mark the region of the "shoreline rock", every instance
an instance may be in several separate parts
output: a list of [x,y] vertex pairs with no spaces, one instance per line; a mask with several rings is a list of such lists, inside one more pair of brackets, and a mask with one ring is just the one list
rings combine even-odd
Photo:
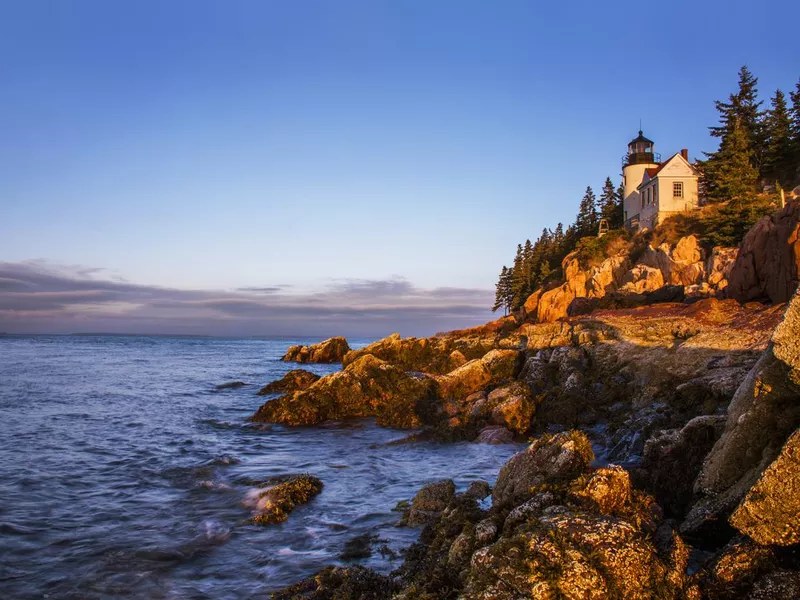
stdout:
[[375,417],[378,425],[409,429],[435,422],[438,414],[436,403],[436,383],[428,377],[410,374],[371,355],[365,355],[341,371],[322,377],[303,390],[292,392],[263,404],[249,420],[256,422],[278,423],[285,425],[315,425],[326,421],[365,417]]
[[344,357],[350,350],[347,340],[343,337],[333,337],[316,344],[310,345],[296,345],[289,347],[286,354],[280,359],[285,362],[312,363],[336,363],[341,362]]
[[255,509],[257,513],[251,520],[252,523],[263,525],[285,522],[289,515],[298,505],[307,503],[322,491],[323,483],[318,478],[308,475],[299,475],[264,490],[258,491],[255,500]]
[[301,369],[294,369],[289,371],[279,380],[274,381],[266,385],[259,390],[258,395],[265,395],[298,391],[305,389],[320,379],[320,376],[314,374],[308,371]]

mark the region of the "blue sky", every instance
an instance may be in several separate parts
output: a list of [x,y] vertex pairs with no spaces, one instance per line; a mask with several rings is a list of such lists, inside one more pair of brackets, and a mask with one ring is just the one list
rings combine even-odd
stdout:
[[[715,120],[713,102],[735,90],[737,69],[746,62],[758,77],[765,101],[777,86],[788,92],[800,77],[800,50],[784,23],[797,23],[800,10],[795,2],[547,3],[528,1],[203,1],[0,0],[0,259],[9,268],[172,290],[241,294],[243,288],[279,288],[287,306],[349,289],[362,291],[358,305],[375,310],[375,289],[392,289],[403,296],[379,307],[389,312],[370,326],[330,316],[323,325],[266,312],[235,324],[205,315],[190,327],[212,333],[337,333],[337,327],[378,335],[393,330],[392,313],[408,334],[484,322],[498,270],[512,259],[515,245],[560,221],[571,222],[586,185],[599,188],[607,175],[619,180],[620,159],[640,120],[663,155],[688,147],[692,157],[715,147],[706,130]],[[0,298],[0,330],[183,330],[178,313],[140,322],[130,318],[144,300],[80,300],[80,319],[69,302],[45,314],[20,308],[17,295],[4,310]],[[30,294],[53,290],[26,287]]]

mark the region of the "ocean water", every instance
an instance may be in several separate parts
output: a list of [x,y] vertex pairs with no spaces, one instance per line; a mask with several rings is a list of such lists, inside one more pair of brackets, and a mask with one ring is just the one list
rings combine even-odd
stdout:
[[[460,490],[478,477],[492,482],[502,464],[520,447],[425,443],[386,445],[409,433],[377,427],[369,420],[348,421],[315,428],[257,427],[245,421],[265,399],[256,395],[258,389],[298,365],[278,361],[288,346],[299,340],[228,339],[92,336],[0,336],[0,598],[264,598],[268,592],[311,574],[329,564],[362,564],[387,572],[401,564],[403,549],[415,541],[420,530],[394,527],[399,515],[391,510],[399,500],[410,499],[423,483],[452,476]],[[247,523],[252,514],[246,502],[257,481],[307,472],[323,480],[325,490],[279,525],[260,526]],[[347,542],[364,535],[373,540],[371,556],[349,560],[341,556]],[[240,389],[217,391],[216,386],[237,379],[250,384]],[[322,375],[339,369],[339,365],[311,365],[306,368]]]

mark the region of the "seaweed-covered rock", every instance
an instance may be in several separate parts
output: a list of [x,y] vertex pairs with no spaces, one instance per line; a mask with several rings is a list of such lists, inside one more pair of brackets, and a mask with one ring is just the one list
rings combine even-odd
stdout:
[[399,583],[393,579],[360,566],[350,567],[328,567],[315,575],[271,594],[270,600],[390,600],[399,589]]
[[320,376],[302,369],[295,369],[287,372],[280,380],[274,381],[261,388],[257,395],[266,395],[278,393],[286,393],[305,389],[320,379]]
[[517,529],[512,536],[502,538],[490,546],[479,549],[472,556],[468,580],[462,597],[466,600],[501,600],[566,598],[603,600],[609,598],[633,599],[646,598],[674,599],[683,598],[687,585],[684,574],[689,551],[679,542],[671,561],[660,558],[656,549],[636,527],[624,519],[564,509],[550,512]]
[[343,337],[333,337],[316,344],[310,345],[299,345],[291,346],[281,360],[288,362],[311,363],[332,363],[341,362],[343,358],[350,350],[347,340]]
[[530,498],[539,487],[571,480],[581,475],[594,458],[591,444],[586,436],[580,432],[572,431],[551,436],[543,436],[534,441],[528,448],[514,455],[501,469],[492,494],[493,504],[499,508],[517,505]]
[[[382,585],[397,585],[392,600],[505,600],[571,598],[642,600],[652,598],[671,600],[700,598],[698,586],[686,574],[689,550],[680,537],[667,530],[661,544],[651,541],[658,516],[650,497],[632,489],[627,473],[617,466],[592,470],[588,465],[592,458],[588,440],[578,431],[542,437],[529,447],[530,457],[516,455],[502,468],[498,483],[502,491],[486,511],[477,502],[489,490],[485,481],[469,488],[468,492],[455,495],[453,481],[446,480],[425,486],[413,501],[426,523],[419,540],[406,553],[404,562],[391,581],[380,580],[375,596],[351,596],[384,600]],[[345,577],[324,590],[330,595],[316,595],[331,572],[327,570],[293,588],[297,595],[278,598],[350,598],[339,594],[349,585]]]
[[421,488],[412,501],[408,509],[401,520],[401,524],[411,526],[420,526],[437,519],[441,514],[455,495],[455,485],[452,480],[448,479],[427,484]]
[[774,569],[776,562],[775,554],[770,548],[759,545],[745,538],[737,537],[732,540],[710,559],[699,574],[698,579],[704,596],[712,600],[732,600],[745,597],[752,587],[755,581],[765,573]]
[[740,531],[761,544],[785,546],[800,543],[800,428],[787,441],[777,459],[764,471],[759,480],[750,490],[730,518],[730,523]]
[[258,492],[255,502],[255,509],[258,514],[251,520],[255,523],[260,524],[279,523],[285,521],[297,505],[306,503],[322,491],[323,484],[318,478],[308,475],[300,475]]
[[251,418],[252,421],[278,423],[288,425],[312,425],[328,420],[336,420],[358,417],[374,417],[379,425],[406,428],[418,427],[437,418],[436,386],[432,379],[407,373],[401,369],[369,355],[365,355],[343,370],[323,377],[306,389],[288,394],[263,404]]
[[479,479],[471,482],[464,494],[469,497],[479,500],[483,500],[491,494],[491,488],[488,482]]

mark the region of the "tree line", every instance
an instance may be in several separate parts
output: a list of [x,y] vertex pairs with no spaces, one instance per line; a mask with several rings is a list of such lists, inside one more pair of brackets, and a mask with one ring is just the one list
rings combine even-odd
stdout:
[[601,219],[606,219],[609,229],[617,229],[623,227],[623,186],[615,187],[610,177],[606,177],[599,199],[591,187],[587,187],[574,222],[565,229],[560,222],[554,230],[545,228],[534,243],[529,239],[523,244],[518,244],[515,257],[511,267],[503,266],[496,285],[495,302],[492,311],[503,309],[506,314],[521,308],[527,298],[537,289],[551,280],[560,276],[562,259],[574,249],[578,241],[584,237],[597,235]]
[[[762,109],[763,102],[758,98],[758,79],[744,65],[739,71],[738,90],[730,95],[727,101],[715,101],[720,123],[709,128],[712,136],[720,139],[718,150],[705,153],[705,160],[699,161],[701,196],[706,203],[728,203],[732,208],[719,213],[724,219],[741,220],[759,192],[768,187],[787,189],[800,182],[800,80],[789,94],[789,104],[783,91],[779,89],[772,95],[769,109]],[[601,219],[606,219],[610,230],[624,227],[622,185],[616,187],[608,176],[598,199],[591,187],[587,187],[574,222],[565,229],[560,222],[554,230],[546,228],[533,244],[529,239],[517,246],[516,254],[511,267],[503,266],[497,282],[493,311],[503,309],[506,314],[520,309],[530,294],[561,275],[561,263],[564,257],[576,248],[581,238],[597,235]],[[721,229],[735,227],[736,223],[719,223]]]
[[706,159],[698,164],[702,175],[703,195],[708,203],[730,202],[741,203],[751,201],[757,193],[767,187],[790,188],[800,180],[798,169],[800,165],[800,80],[789,94],[790,106],[784,92],[778,88],[771,98],[769,108],[764,109],[758,93],[758,80],[747,67],[743,66],[739,71],[738,90],[725,101],[715,101],[720,123],[709,128],[712,136],[720,139],[719,148],[714,152],[705,153]]

